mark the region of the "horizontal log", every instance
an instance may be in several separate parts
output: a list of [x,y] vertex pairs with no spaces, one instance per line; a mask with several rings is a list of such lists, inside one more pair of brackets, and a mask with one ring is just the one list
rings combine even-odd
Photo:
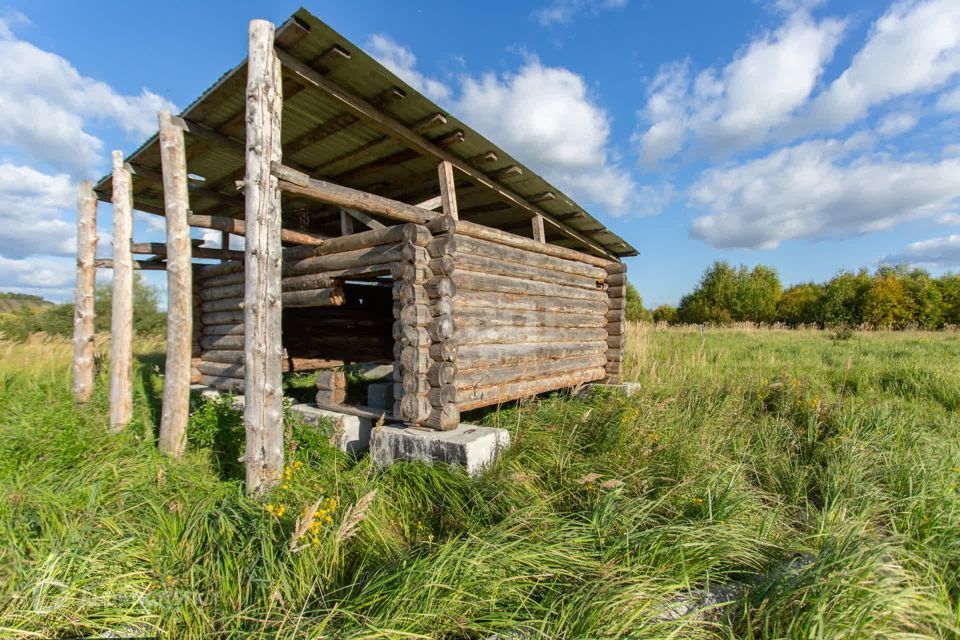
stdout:
[[345,389],[347,385],[346,374],[342,371],[321,371],[316,373],[315,386],[319,389]]
[[404,394],[421,395],[427,394],[432,388],[426,375],[418,375],[407,373],[402,376],[401,387]]
[[607,298],[607,304],[609,309],[616,309],[620,310],[625,309],[625,298]]
[[326,307],[343,305],[345,301],[345,296],[342,287],[337,286],[321,289],[298,291],[286,291],[282,293],[282,305],[287,308],[310,307]]
[[203,324],[201,333],[206,336],[223,335],[242,335],[244,332],[244,327],[243,323],[228,323],[226,324]]
[[457,344],[451,341],[446,342],[431,344],[428,350],[429,357],[435,361],[440,361],[451,362],[456,361],[459,349]]
[[[200,247],[192,247],[191,252],[192,258],[229,260],[242,260],[244,257],[244,252],[221,249]],[[167,247],[165,243],[131,243],[131,253],[163,256],[167,256]]]
[[198,268],[197,273],[197,279],[206,281],[211,278],[244,271],[244,262],[241,260],[209,265],[203,265]]
[[[244,220],[223,216],[201,215],[188,215],[188,222],[189,226],[218,230],[240,236],[245,236],[246,229]],[[281,229],[280,233],[281,241],[305,245],[321,245],[326,238],[317,234],[301,231],[286,229]]]
[[456,428],[460,423],[460,411],[456,404],[452,403],[448,403],[438,407],[431,407],[430,414],[421,424],[439,430],[451,430]]
[[244,302],[243,298],[225,298],[223,299],[211,300],[202,302],[201,307],[202,311],[206,313],[220,311],[229,311],[242,310]]
[[607,339],[607,334],[605,328],[540,328],[536,330],[520,326],[495,326],[493,327],[474,327],[462,328],[458,327],[454,339],[460,346],[476,344],[507,344],[557,342],[581,342],[602,341]]
[[613,349],[620,349],[624,347],[626,341],[624,336],[610,335],[607,339],[608,348]]
[[199,298],[204,302],[223,299],[242,299],[245,294],[245,286],[242,284],[236,284],[220,286],[205,286],[199,290]]
[[202,374],[217,377],[244,378],[244,368],[242,362],[228,363],[209,361],[203,360],[197,367]]
[[562,359],[530,361],[508,365],[504,365],[458,373],[454,386],[459,390],[503,384],[523,380],[532,380],[555,375],[565,372],[592,369],[606,366],[606,357],[604,353]]
[[610,298],[620,298],[625,297],[626,293],[626,289],[624,285],[608,286],[607,293]]
[[233,350],[209,350],[204,352],[201,359],[206,362],[213,362],[233,364],[242,364],[244,356],[244,351],[240,349]]
[[602,282],[608,277],[606,270],[583,262],[550,256],[537,252],[516,248],[493,242],[462,235],[436,237],[428,247],[432,257],[437,257],[441,255],[454,254],[461,256],[469,256],[502,260],[518,266],[526,266],[549,271],[576,275]]
[[625,309],[620,308],[618,309],[608,309],[605,314],[608,321],[616,322],[625,319]]
[[417,424],[421,423],[429,419],[432,412],[432,408],[428,399],[422,395],[405,394],[400,401],[400,418],[406,422]]
[[600,314],[557,313],[519,310],[502,310],[471,307],[455,307],[452,316],[453,323],[459,328],[470,327],[505,326],[592,328],[608,326],[608,321]]
[[346,400],[346,393],[345,389],[318,389],[315,395],[317,405],[338,405],[343,404]]
[[[457,253],[454,260],[455,264],[451,272],[459,270],[488,274],[506,276],[541,282],[588,289],[594,291],[603,290],[604,286],[601,281],[595,278],[506,261],[502,259],[461,253]],[[434,260],[446,262],[443,258]],[[430,266],[435,267],[432,260]],[[438,265],[439,269],[446,265]]]
[[200,344],[204,350],[221,350],[244,349],[244,335],[238,335],[228,334],[226,335],[207,335],[200,339]]
[[222,377],[206,375],[201,375],[199,381],[200,384],[226,392],[243,393],[244,387],[244,382],[243,378]]
[[607,304],[604,300],[590,301],[506,293],[466,291],[452,299],[455,309],[469,308],[494,310],[499,309],[515,311],[532,311],[548,313],[563,313],[594,314],[602,316],[608,312]]
[[544,243],[528,238],[482,225],[461,220],[450,222],[448,217],[440,216],[427,227],[434,233],[452,233],[489,241],[506,246],[566,259],[581,262],[606,269],[613,261],[555,245]]
[[533,362],[582,356],[607,354],[608,348],[605,341],[595,341],[591,342],[559,342],[537,343],[493,344],[463,345],[457,348],[457,365],[459,373],[473,370],[525,362]]
[[[167,266],[166,261],[152,260],[134,260],[131,267],[135,270],[166,270]],[[113,260],[108,258],[104,259],[98,259],[94,260],[94,268],[111,269],[113,268]]]
[[334,286],[335,279],[325,274],[308,274],[300,276],[294,276],[281,279],[282,292],[289,292],[309,290],[325,289]]
[[403,222],[414,223],[425,223],[437,215],[429,210],[354,189],[312,178],[304,173],[280,164],[271,163],[271,171],[279,181],[278,187],[282,191],[310,198],[326,204],[350,208],[372,214],[376,214]]
[[564,285],[528,280],[520,277],[513,277],[472,272],[461,269],[457,269],[451,278],[458,290],[495,292],[500,293],[508,293],[564,299],[573,299],[595,301],[601,301],[608,300],[605,292]]
[[309,257],[325,255],[330,255],[377,246],[400,243],[410,234],[429,234],[426,228],[420,225],[408,225],[404,224],[386,227],[382,229],[370,230],[328,239],[321,245],[317,247],[289,247],[284,249],[284,260],[289,261]]
[[438,407],[448,404],[452,404],[456,403],[458,395],[458,387],[452,384],[448,384],[430,388],[427,396],[431,406]]
[[627,282],[626,275],[623,273],[616,273],[612,274],[608,274],[606,278],[606,283],[611,287],[621,285],[625,285]]
[[469,390],[458,391],[458,400],[457,404],[460,410],[464,411],[536,395],[540,393],[571,387],[605,378],[606,373],[603,367],[595,368],[562,373],[533,380],[525,380],[511,383],[474,388]]
[[201,292],[203,289],[231,285],[242,284],[245,280],[245,274],[242,268],[236,272],[205,278],[199,282]]
[[288,276],[322,272],[330,270],[399,262],[401,258],[401,247],[397,245],[380,245],[371,247],[327,255],[309,257],[289,262],[283,262],[283,275]]
[[201,319],[203,324],[226,324],[243,322],[244,318],[244,311],[219,311],[221,312],[203,313]]

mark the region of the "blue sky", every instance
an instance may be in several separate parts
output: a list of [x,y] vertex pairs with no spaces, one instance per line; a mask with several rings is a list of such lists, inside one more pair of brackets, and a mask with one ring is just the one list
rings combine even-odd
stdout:
[[[908,260],[937,273],[960,268],[960,1],[886,2],[744,1],[547,0],[527,4],[515,2],[454,3],[314,2],[304,6],[401,76],[558,185],[642,252],[628,261],[630,275],[649,305],[676,303],[714,259],[776,266],[785,284],[829,277],[839,269]],[[282,23],[300,4],[283,2],[64,3],[35,0],[0,5],[0,289],[37,293],[58,301],[70,298],[72,288],[76,182],[106,173],[112,148],[130,152],[155,130],[157,109],[182,108],[245,55],[247,21],[258,17]],[[134,224],[136,240],[162,240],[162,219],[139,213]],[[100,255],[110,255],[110,207],[99,208]],[[150,276],[162,288],[162,273]]]

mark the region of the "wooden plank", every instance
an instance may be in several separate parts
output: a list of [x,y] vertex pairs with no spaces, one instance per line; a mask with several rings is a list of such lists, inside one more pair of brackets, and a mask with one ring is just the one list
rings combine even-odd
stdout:
[[[135,270],[166,270],[166,262],[157,260],[148,260],[138,261],[134,260],[131,267]],[[103,258],[94,260],[94,268],[113,269],[113,259],[101,259]]]
[[249,29],[248,77],[246,91],[246,172],[244,182],[246,235],[245,256],[246,288],[244,310],[244,381],[245,395],[244,420],[246,443],[244,459],[247,493],[260,494],[280,480],[284,460],[283,435],[281,309],[281,193],[270,171],[272,164],[281,161],[281,135],[282,89],[281,66],[274,52],[274,26],[266,20],[252,20]]
[[188,181],[183,131],[172,124],[170,112],[161,111],[158,116],[165,210],[167,261],[167,342],[161,416],[158,443],[159,449],[175,458],[181,458],[186,446],[186,427],[189,415],[193,321],[192,302],[192,266],[190,230],[187,220],[189,209]]
[[278,56],[285,66],[308,82],[322,90],[345,106],[350,111],[369,121],[383,132],[396,138],[406,145],[424,155],[449,162],[456,168],[478,183],[493,191],[504,200],[532,215],[539,214],[565,235],[575,239],[599,254],[611,258],[615,256],[602,246],[556,219],[546,212],[469,164],[373,106],[368,102],[352,94],[321,74],[312,69],[306,64],[283,50],[278,50]]
[[[194,247],[192,250],[193,257],[205,259],[240,260],[244,259],[244,252],[223,249],[199,247]],[[168,250],[166,244],[154,242],[148,242],[146,243],[131,243],[130,251],[134,254],[147,255],[166,256]]]
[[459,218],[458,210],[454,177],[453,172],[453,165],[448,161],[443,160],[438,165],[438,173],[442,211],[444,215],[451,216],[454,220]]
[[86,403],[92,395],[94,383],[94,358],[95,350],[94,337],[95,258],[97,238],[96,231],[96,218],[97,200],[89,181],[82,181],[79,187],[77,217],[77,272],[74,311],[73,355],[72,366],[72,382],[75,401],[79,403]]

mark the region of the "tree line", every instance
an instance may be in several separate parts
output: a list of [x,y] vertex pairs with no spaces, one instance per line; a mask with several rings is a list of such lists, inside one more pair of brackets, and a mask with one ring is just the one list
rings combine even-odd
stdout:
[[855,327],[886,329],[918,328],[931,330],[960,325],[960,274],[948,274],[934,278],[928,271],[907,265],[881,266],[872,273],[865,268],[856,272],[842,271],[825,283],[807,282],[784,288],[775,269],[764,265],[734,267],[725,261],[717,261],[706,270],[695,289],[681,298],[678,306],[662,305],[650,311],[644,309],[634,288],[634,304],[627,303],[627,319],[644,320],[674,324],[729,324],[735,322],[766,324],[782,323],[788,326]]

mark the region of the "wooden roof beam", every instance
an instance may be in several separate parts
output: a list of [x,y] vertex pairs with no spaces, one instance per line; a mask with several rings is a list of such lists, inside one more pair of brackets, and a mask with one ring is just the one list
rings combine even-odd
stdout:
[[546,212],[461,159],[433,143],[390,116],[381,112],[368,102],[349,92],[282,49],[278,47],[277,54],[282,64],[341,103],[349,110],[369,121],[386,134],[396,137],[400,141],[421,153],[437,160],[445,160],[477,182],[495,192],[501,197],[532,216],[538,214],[543,216],[545,221],[556,227],[564,234],[575,238],[592,250],[611,259],[617,258],[604,247],[553,218],[550,214]]

